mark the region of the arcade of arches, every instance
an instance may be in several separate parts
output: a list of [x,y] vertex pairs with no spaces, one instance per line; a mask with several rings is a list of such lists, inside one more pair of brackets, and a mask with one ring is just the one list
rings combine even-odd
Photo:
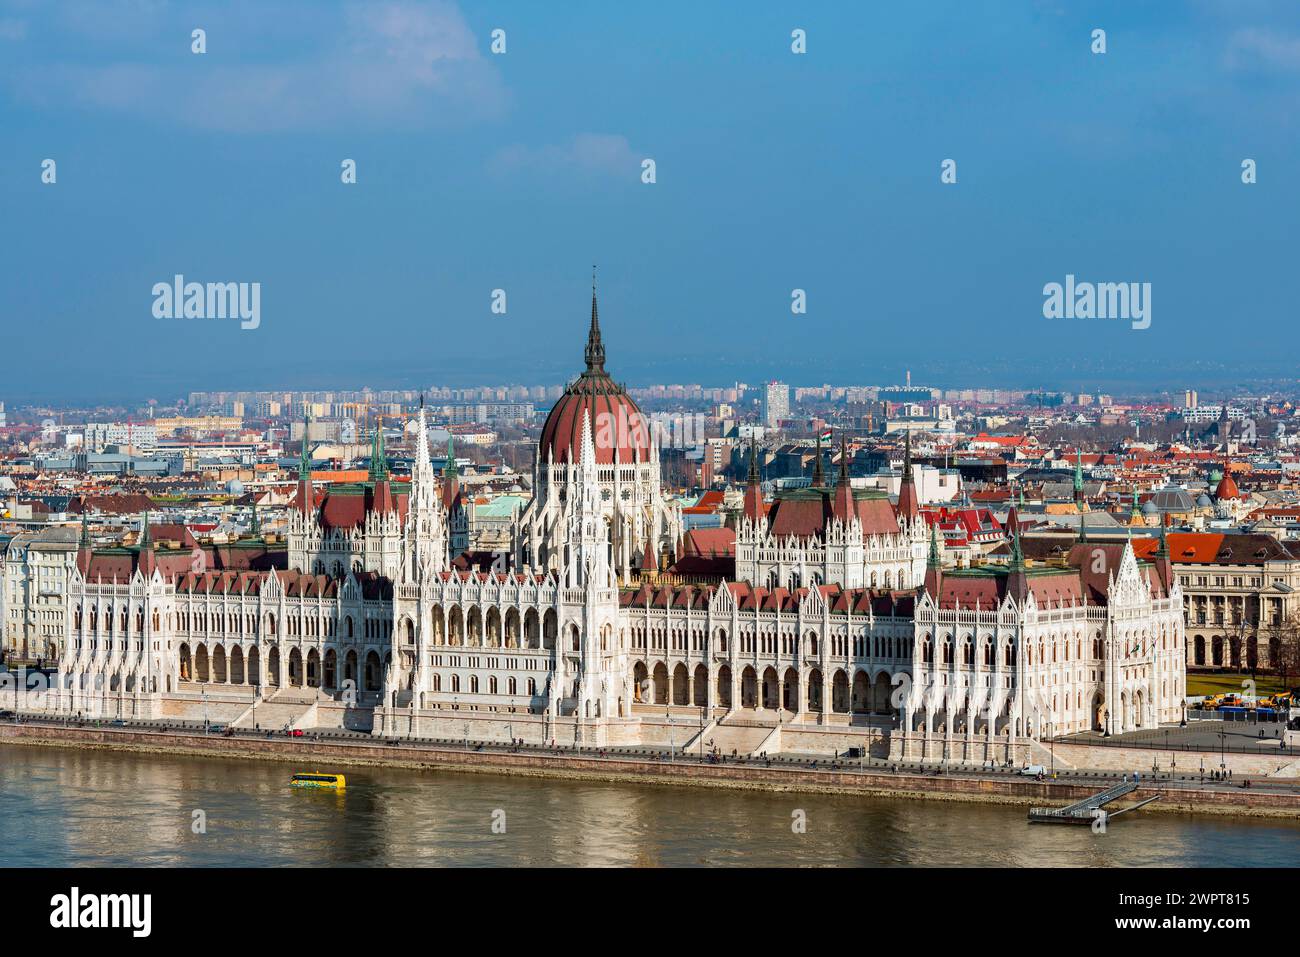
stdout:
[[[894,690],[888,672],[880,670],[873,677],[866,669],[855,669],[851,681],[845,668],[831,670],[829,685],[829,709],[825,698],[827,683],[820,668],[805,668],[802,673],[791,667],[758,667],[746,665],[735,673],[730,665],[717,666],[714,684],[713,706],[727,709],[782,710],[794,713],[830,713],[866,715],[894,715],[898,712],[893,703]],[[637,661],[632,669],[633,699],[635,704],[708,707],[711,678],[705,665],[699,663],[692,669],[680,662],[670,669],[665,661],[655,662],[651,668],[645,661]]]
[[207,684],[260,687],[271,690],[283,687],[314,688],[335,691],[351,687],[360,692],[375,693],[381,692],[383,677],[392,652],[386,652],[382,657],[377,649],[348,649],[342,656],[333,648],[326,648],[323,658],[314,647],[304,656],[299,648],[293,646],[283,657],[278,646],[272,646],[263,654],[257,645],[246,648],[236,643],[228,649],[221,643],[197,643],[181,642],[178,655],[178,672],[180,681]]

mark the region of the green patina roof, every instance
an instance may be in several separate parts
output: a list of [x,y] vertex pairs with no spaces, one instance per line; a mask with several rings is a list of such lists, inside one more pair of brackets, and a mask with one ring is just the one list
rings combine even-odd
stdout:
[[503,495],[495,498],[486,505],[479,505],[475,507],[475,515],[482,517],[509,517],[515,508],[522,507],[526,500],[525,496],[513,495]]

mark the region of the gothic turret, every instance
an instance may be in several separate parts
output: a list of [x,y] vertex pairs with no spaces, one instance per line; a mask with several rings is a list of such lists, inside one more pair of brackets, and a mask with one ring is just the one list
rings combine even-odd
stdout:
[[919,513],[919,503],[914,483],[910,441],[910,429],[905,434],[905,445],[901,484],[898,499],[898,515],[910,521],[915,521]]
[[937,534],[937,524],[930,524],[930,543],[924,582],[924,590],[938,603],[942,581],[942,571]]
[[1007,593],[1019,604],[1023,604],[1029,593],[1028,579],[1018,527],[1012,537],[1012,547],[1007,585]]
[[93,547],[90,535],[87,516],[83,506],[81,524],[76,563],[78,569],[84,579],[88,574],[91,560],[93,554]]
[[833,501],[833,513],[839,520],[847,525],[852,519],[854,514],[854,502],[848,466],[848,456],[847,445],[845,437],[841,435],[841,451],[838,481],[835,490]]
[[309,437],[310,416],[304,414],[302,445],[298,470],[298,477],[296,503],[296,509],[305,516],[310,516],[314,509],[313,490],[312,488]]
[[756,440],[751,435],[750,457],[748,479],[744,495],[743,510],[745,517],[756,524],[764,517],[764,506],[758,460],[758,450]]
[[149,514],[146,510],[143,517],[142,529],[139,540],[139,570],[147,578],[152,574],[156,567],[156,557],[150,529]]

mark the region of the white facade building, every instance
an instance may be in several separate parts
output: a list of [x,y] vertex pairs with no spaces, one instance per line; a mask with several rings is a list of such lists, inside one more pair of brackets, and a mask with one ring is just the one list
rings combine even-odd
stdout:
[[132,549],[79,549],[69,581],[66,642],[53,706],[68,713],[150,715],[223,697],[229,721],[290,720],[366,723],[383,736],[703,746],[739,750],[841,750],[853,741],[922,760],[1011,760],[1041,736],[1091,728],[1146,729],[1179,718],[1186,658],[1181,594],[1163,553],[1154,564],[1137,562],[1130,546],[1081,546],[1056,565],[1030,567],[1015,554],[1010,566],[944,571],[919,510],[909,467],[895,506],[885,494],[814,476],[811,486],[783,491],[769,504],[752,474],[736,534],[733,574],[693,581],[662,571],[681,539],[681,519],[662,494],[654,440],[635,433],[637,407],[607,375],[594,298],[584,371],[553,408],[539,443],[534,499],[516,520],[511,560],[485,567],[451,553],[448,490],[456,477],[433,473],[422,412],[410,481],[390,478],[379,439],[369,481],[316,493],[304,464],[290,528],[289,569],[256,568],[257,543],[219,568],[184,566],[185,555],[158,554],[147,534]]

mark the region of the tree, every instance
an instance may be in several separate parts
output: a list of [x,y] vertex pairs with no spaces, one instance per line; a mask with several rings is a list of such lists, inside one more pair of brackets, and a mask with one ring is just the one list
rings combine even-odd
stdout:
[[1266,631],[1268,637],[1270,666],[1273,672],[1281,678],[1283,687],[1290,687],[1290,677],[1300,672],[1300,616],[1294,614],[1277,622],[1268,624]]

